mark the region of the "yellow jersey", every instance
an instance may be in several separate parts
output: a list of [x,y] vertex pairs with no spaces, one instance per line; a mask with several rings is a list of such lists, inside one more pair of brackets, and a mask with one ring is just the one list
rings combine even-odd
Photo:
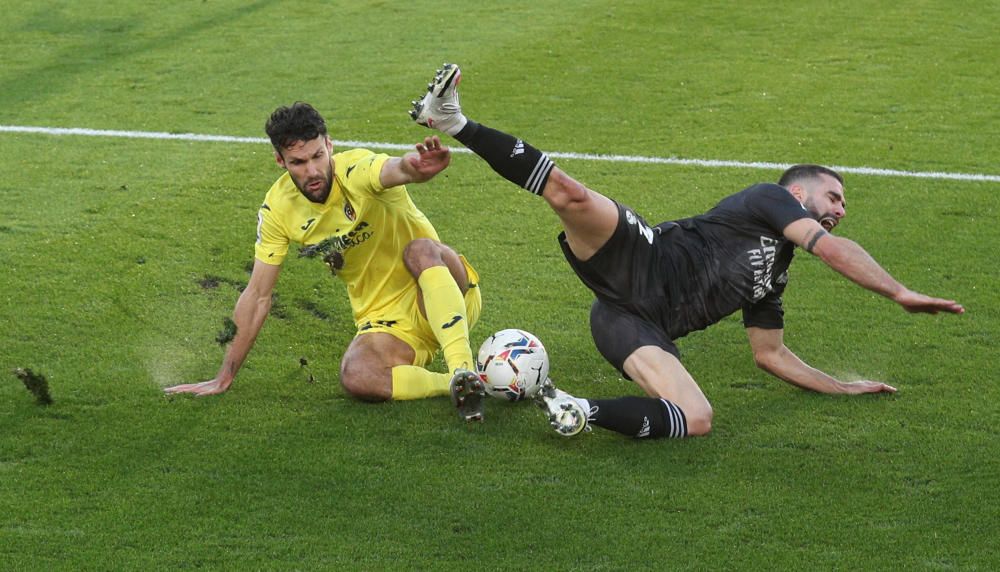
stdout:
[[409,289],[416,288],[416,282],[403,263],[402,254],[407,244],[418,237],[440,240],[429,220],[413,203],[404,186],[384,188],[380,182],[381,169],[390,156],[363,149],[354,149],[333,155],[334,179],[329,197],[323,204],[311,202],[298,190],[287,171],[270,188],[259,211],[255,258],[270,265],[282,265],[292,241],[306,247],[325,241],[343,254],[343,265],[336,273],[346,284],[355,323],[359,325],[366,316],[376,316],[397,303]]

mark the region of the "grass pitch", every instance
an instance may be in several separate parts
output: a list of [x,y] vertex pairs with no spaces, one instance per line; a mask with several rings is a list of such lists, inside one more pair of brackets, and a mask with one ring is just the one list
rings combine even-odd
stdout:
[[[756,370],[736,318],[682,340],[685,361],[715,407],[714,433],[703,440],[635,442],[601,430],[569,441],[554,435],[531,405],[492,403],[483,425],[460,424],[446,399],[367,405],[346,398],[337,383],[337,363],[353,332],[346,295],[321,264],[291,258],[282,274],[274,311],[231,392],[213,399],[165,398],[161,387],[210,378],[222,357],[214,338],[248,276],[257,206],[278,172],[266,144],[63,137],[2,132],[0,136],[0,254],[0,532],[0,568],[7,570],[100,569],[633,569],[647,565],[687,569],[997,569],[1000,561],[991,547],[1000,515],[995,341],[1000,334],[994,245],[1000,244],[997,182],[847,175],[848,216],[837,232],[858,241],[908,286],[965,303],[965,316],[912,316],[849,283],[806,254],[797,256],[786,298],[786,343],[806,361],[837,376],[885,380],[901,389],[897,396],[833,397],[801,392]],[[524,137],[545,151],[822,164],[997,175],[997,7],[970,2],[821,3],[697,6],[682,2],[534,2],[529,6],[444,4],[193,2],[149,6],[131,2],[0,2],[0,124],[262,137],[263,120],[275,106],[306,99],[327,116],[334,139],[411,144],[426,134],[404,114],[441,61],[463,64],[463,105],[473,118]],[[557,221],[541,202],[496,177],[472,155],[457,154],[447,173],[410,191],[446,241],[466,254],[483,276],[484,314],[472,337],[516,326],[535,332],[551,351],[553,377],[573,393],[598,397],[640,393],[597,356],[587,330],[589,295],[563,262],[556,243]],[[567,160],[558,163],[582,181],[632,206],[652,223],[702,212],[726,194],[778,175],[778,171]],[[44,374],[54,403],[42,408],[12,372],[17,367]]]

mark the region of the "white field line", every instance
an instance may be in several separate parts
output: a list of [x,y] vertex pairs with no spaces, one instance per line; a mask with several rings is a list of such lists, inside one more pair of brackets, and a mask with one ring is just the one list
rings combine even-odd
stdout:
[[[0,133],[28,133],[58,136],[76,135],[81,136],[192,141],[201,142],[223,142],[263,144],[268,142],[267,138],[200,134],[113,130],[102,130],[82,128],[62,128],[8,125],[0,125]],[[706,159],[689,159],[673,157],[657,157],[622,155],[584,154],[569,152],[547,152],[551,158],[559,158],[622,163],[637,163],[678,165],[714,168],[742,168],[783,170],[793,165],[789,163],[758,162]],[[990,174],[914,171],[866,167],[856,167],[831,165],[830,167],[839,172],[849,174],[965,181],[1000,182],[1000,175]],[[407,150],[413,149],[413,145],[345,140],[334,140],[334,145],[341,147],[360,147],[376,149]],[[467,149],[453,146],[453,152],[468,153]]]

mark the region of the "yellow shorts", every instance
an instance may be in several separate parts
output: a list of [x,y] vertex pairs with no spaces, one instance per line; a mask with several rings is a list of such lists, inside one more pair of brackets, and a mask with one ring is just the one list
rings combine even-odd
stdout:
[[[415,350],[415,357],[412,365],[426,367],[433,359],[440,347],[429,324],[420,311],[417,301],[418,289],[415,282],[414,287],[408,290],[395,307],[380,312],[378,316],[367,316],[359,320],[356,336],[377,332],[387,333],[399,339]],[[466,307],[468,327],[470,331],[477,322],[482,310],[482,299],[479,287],[479,275],[463,256],[459,255],[468,275],[470,285],[464,297]],[[472,348],[474,354],[477,348]]]

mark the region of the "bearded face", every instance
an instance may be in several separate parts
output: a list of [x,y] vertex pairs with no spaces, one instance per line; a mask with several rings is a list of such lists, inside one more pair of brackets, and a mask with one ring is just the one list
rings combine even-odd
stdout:
[[290,177],[300,192],[310,201],[316,203],[325,203],[331,191],[333,181],[332,144],[327,136],[320,136],[308,141],[297,141],[275,153],[276,161],[289,172]]
[[842,185],[836,178],[823,174],[801,184],[805,190],[805,200],[802,202],[803,206],[822,227],[829,232],[838,225],[840,220],[846,215],[846,204]]

